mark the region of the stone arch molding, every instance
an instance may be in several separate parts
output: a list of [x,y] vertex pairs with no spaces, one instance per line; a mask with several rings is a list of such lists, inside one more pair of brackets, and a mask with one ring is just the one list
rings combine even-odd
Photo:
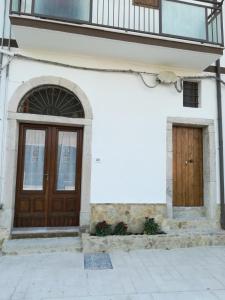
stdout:
[[85,115],[85,119],[93,119],[93,114],[91,106],[89,102],[88,98],[81,88],[75,83],[69,80],[60,77],[50,76],[40,76],[42,77],[33,78],[19,86],[14,93],[9,102],[8,111],[10,113],[16,113],[17,111],[18,106],[21,100],[25,95],[27,93],[33,89],[39,86],[48,84],[49,85],[55,85],[63,87],[69,90],[75,94],[79,99],[84,109]]

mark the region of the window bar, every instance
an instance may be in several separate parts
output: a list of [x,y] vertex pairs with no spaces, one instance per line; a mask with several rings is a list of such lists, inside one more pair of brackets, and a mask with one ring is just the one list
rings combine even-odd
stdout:
[[148,9],[148,22],[149,32],[151,32],[150,19],[151,21],[150,16],[150,9]]
[[108,19],[107,23],[109,27],[109,16],[110,12],[109,7],[109,1],[111,0],[108,0]]
[[145,21],[146,23],[145,17],[146,11],[146,7],[144,7],[144,16],[143,20],[144,24],[143,30],[146,31],[145,28]]
[[159,0],[159,5],[160,3],[159,10],[159,33],[161,36],[162,32],[162,0]]
[[[17,1],[17,6],[18,12],[19,14],[23,14],[23,9],[22,8],[23,4],[22,6],[22,0],[18,0],[20,1]],[[12,4],[13,2],[13,0],[12,0]]]
[[23,3],[24,4],[23,7],[23,12],[25,15],[26,11],[26,0],[24,0]]
[[141,11],[141,7],[139,5],[138,14],[139,14],[138,19],[139,17],[138,24],[138,28],[140,32],[140,25],[141,19],[140,15]]
[[217,45],[218,43],[218,21],[217,20],[218,16],[217,13],[215,19],[216,17],[216,33]]
[[113,25],[114,27],[114,23],[115,13],[115,0],[113,0]]
[[205,16],[206,30],[206,39],[208,43],[209,41],[208,30],[209,26],[208,22],[207,9],[206,7],[205,10]]
[[123,8],[124,12],[123,10],[123,28],[125,28],[125,22],[126,14],[125,16],[126,5],[125,0],[122,2],[124,3]]
[[112,22],[114,28],[114,10],[115,0],[113,0],[112,7]]
[[128,2],[129,7],[128,20],[128,27],[130,30],[130,20],[131,6],[132,5],[131,2],[133,0],[129,0],[129,4]]
[[93,1],[95,0],[90,0],[90,4],[89,15],[89,23],[92,24],[93,22]]
[[53,105],[54,101],[54,95],[55,87],[53,87],[52,90],[51,101],[51,105]]
[[212,18],[213,14],[213,10],[211,8],[211,22],[212,36],[212,42],[214,42],[214,38],[213,25]]
[[120,27],[120,0],[118,0],[118,27]]
[[29,104],[32,104],[33,107],[38,110],[43,109],[44,109],[44,105],[40,103],[40,101],[37,102],[38,99],[35,97],[33,96],[35,95],[30,95],[29,99],[31,103]]
[[221,8],[220,15],[220,20],[221,28],[220,26],[221,34],[221,44],[224,45],[224,36],[223,21],[223,11]]
[[[42,96],[40,90],[39,89],[37,90],[40,97],[44,103],[45,107],[47,104],[45,100]],[[60,93],[58,96],[59,98]],[[61,89],[60,92],[61,94]],[[58,101],[58,98],[57,99]],[[57,105],[57,102],[56,103]]]
[[104,24],[104,20],[105,6],[105,0],[103,0],[102,9],[102,24]]
[[99,24],[99,0],[97,0],[97,24]]
[[31,14],[34,16],[35,14],[35,0],[32,0]]
[[19,0],[18,6],[18,10],[20,11],[18,11],[20,15],[22,12],[22,0]]
[[153,33],[155,33],[155,9],[153,9]]

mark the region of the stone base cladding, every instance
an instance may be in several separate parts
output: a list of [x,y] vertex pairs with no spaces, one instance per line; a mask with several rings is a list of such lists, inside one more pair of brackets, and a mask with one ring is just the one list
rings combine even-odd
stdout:
[[217,204],[216,207],[215,212],[216,210],[215,217],[214,221],[219,229],[220,227],[221,229],[221,223],[220,225],[221,219],[220,221],[221,217],[221,208],[220,204]]
[[87,234],[82,234],[82,245],[84,254],[85,253],[110,252],[116,250],[120,250],[127,251],[141,249],[165,249],[184,248],[204,246],[225,246],[225,232],[218,232],[213,234],[177,234],[157,235],[153,236],[143,235],[116,236],[98,237]]
[[4,240],[9,238],[9,233],[6,229],[2,228],[0,228],[0,250],[1,250],[3,242],[4,242]]
[[166,218],[166,214],[167,210],[166,204],[91,204],[91,232],[94,233],[95,229],[95,225],[99,222],[106,221],[110,224],[114,225],[119,222],[125,222],[128,226],[128,231],[132,233],[141,233],[143,230],[143,225],[146,217],[155,218],[160,225],[165,218]]

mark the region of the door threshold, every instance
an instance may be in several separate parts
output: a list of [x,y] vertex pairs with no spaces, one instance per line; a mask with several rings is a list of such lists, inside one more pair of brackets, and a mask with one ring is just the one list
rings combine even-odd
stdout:
[[201,219],[205,220],[207,215],[206,212],[206,208],[203,206],[191,206],[187,207],[183,206],[183,207],[178,206],[174,206],[173,209],[173,215],[174,219],[185,219],[190,220]]
[[78,227],[37,227],[17,228],[13,228],[11,234],[11,238],[14,239],[33,238],[41,238],[60,237],[72,237],[79,236],[80,231],[80,227],[76,226]]

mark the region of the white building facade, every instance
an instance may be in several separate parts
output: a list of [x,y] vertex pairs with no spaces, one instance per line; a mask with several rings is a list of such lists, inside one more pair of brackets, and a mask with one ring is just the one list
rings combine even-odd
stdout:
[[[177,218],[202,222],[214,228],[220,226],[222,180],[218,125],[218,97],[220,89],[216,83],[216,61],[221,60],[221,71],[224,72],[222,9],[221,4],[204,1],[183,1],[167,0],[132,1],[80,0],[60,1],[13,1],[5,0],[0,2],[1,60],[0,95],[0,235],[9,237],[16,228],[78,227],[82,230],[92,230],[97,222],[105,220],[113,225],[123,220],[132,232],[141,232],[145,217],[154,217],[166,231]],[[221,84],[222,98],[224,102],[224,88]]]

